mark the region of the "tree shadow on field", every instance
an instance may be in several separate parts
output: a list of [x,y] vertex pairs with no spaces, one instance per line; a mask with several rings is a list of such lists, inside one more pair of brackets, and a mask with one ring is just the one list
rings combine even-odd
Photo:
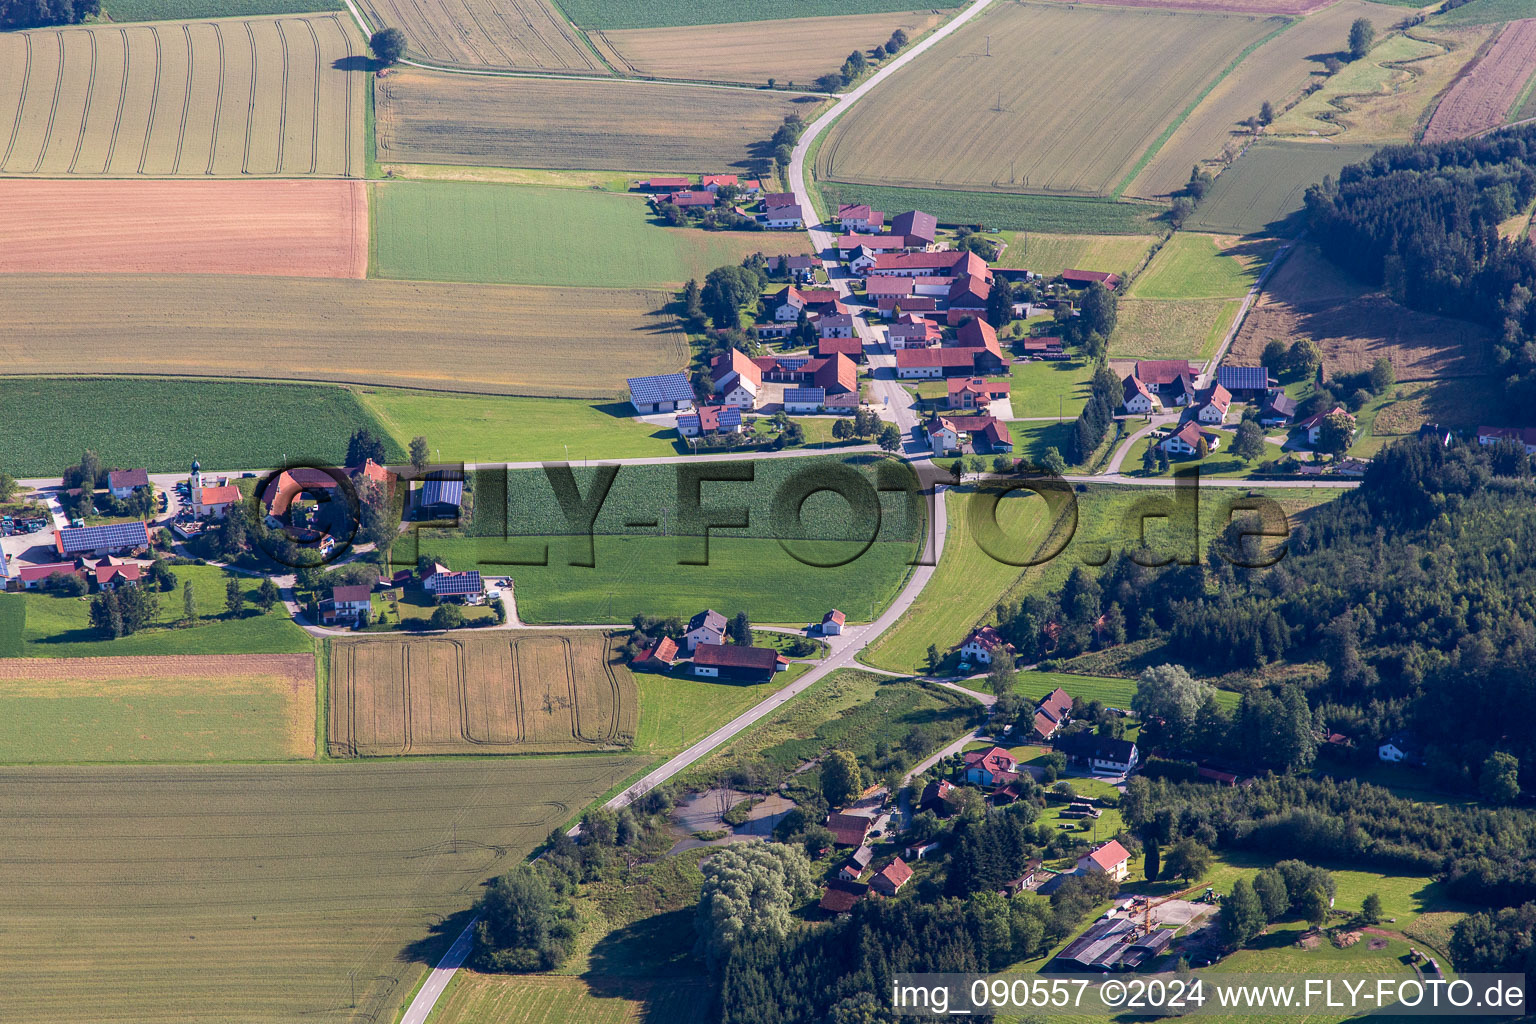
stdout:
[[345,57],[337,58],[332,65],[333,69],[344,71],[372,71],[381,66],[378,62],[364,55],[351,55]]
[[630,977],[646,978],[692,974],[700,969],[690,955],[694,939],[693,923],[695,912],[692,908],[682,908],[649,916],[612,930],[595,944],[589,956],[589,969],[582,977],[591,984],[595,979]]
[[467,908],[442,919],[432,926],[426,935],[406,945],[397,956],[398,961],[420,963],[435,966],[473,918],[475,912],[473,908]]

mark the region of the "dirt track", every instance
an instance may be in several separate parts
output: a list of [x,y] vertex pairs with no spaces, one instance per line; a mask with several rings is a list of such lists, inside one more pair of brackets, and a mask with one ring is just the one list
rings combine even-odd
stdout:
[[1427,143],[1447,141],[1466,137],[1504,123],[1507,114],[1536,68],[1536,17],[1508,23],[1487,52],[1455,83],[1436,109],[1425,130],[1423,141]]
[[367,270],[368,232],[365,186],[361,181],[201,181],[12,180],[0,192],[0,273],[89,273],[217,274],[363,278]]

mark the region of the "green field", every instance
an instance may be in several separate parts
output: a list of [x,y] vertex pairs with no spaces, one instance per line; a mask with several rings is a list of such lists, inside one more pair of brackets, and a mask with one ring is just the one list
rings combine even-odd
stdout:
[[1005,234],[1007,245],[997,266],[1028,269],[1048,277],[1054,276],[1067,269],[1079,269],[1105,271],[1126,277],[1139,266],[1158,238],[1148,235],[1088,235],[1054,234],[1031,230],[1020,230]]
[[[421,549],[444,557],[455,568],[479,567],[486,573],[514,577],[519,618],[530,623],[628,622],[636,613],[687,618],[708,606],[730,615],[745,609],[754,622],[797,624],[818,621],[829,608],[841,608],[850,621],[871,621],[892,602],[908,575],[915,544],[879,541],[854,560],[836,568],[809,567],[791,556],[777,540],[711,536],[708,566],[678,565],[679,542],[675,537],[599,535],[594,540],[594,568],[567,565],[565,538],[467,538],[423,541]],[[848,541],[797,544],[799,550],[814,550],[819,561],[847,558],[861,547]],[[513,565],[508,560],[536,558],[547,539],[550,551],[549,566]],[[406,559],[397,544],[394,557],[400,564],[415,564],[414,548]]]
[[716,266],[736,264],[755,251],[776,254],[781,247],[804,251],[805,240],[779,233],[710,231],[659,226],[641,198],[597,191],[466,182],[391,181],[374,184],[372,198],[373,274],[396,279],[608,287],[681,286],[689,277],[701,279]]
[[24,630],[26,617],[26,598],[19,594],[0,594],[0,658],[22,657],[25,650]]
[[1044,416],[1074,418],[1080,413],[1090,394],[1093,369],[1087,360],[1069,359],[1055,361],[1039,360],[1013,365],[1012,372],[1011,408],[1015,418],[1022,419]]
[[1289,235],[1297,228],[1287,220],[1302,209],[1305,189],[1329,175],[1336,177],[1342,167],[1368,158],[1378,147],[1370,145],[1343,145],[1325,142],[1275,141],[1256,144],[1217,177],[1213,186],[1183,227],[1189,231],[1236,234],[1271,232]]
[[673,754],[700,740],[748,709],[762,702],[802,673],[785,671],[766,683],[752,684],[641,672],[633,673],[640,695],[639,725],[633,748],[636,752]]
[[489,975],[463,970],[454,977],[432,1017],[433,1024],[506,1024],[512,1022],[551,1024],[630,1024],[635,1021],[656,1021],[671,1024],[703,1024],[710,1019],[708,986],[696,982],[667,979],[642,980],[602,978],[590,979],[552,975]]
[[0,812],[9,824],[0,840],[0,860],[8,865],[0,906],[13,947],[5,965],[7,1015],[34,1024],[74,1024],[87,1020],[171,1024],[190,1020],[282,1024],[303,1020],[336,1024],[393,1020],[417,981],[457,933],[484,880],[509,868],[596,798],[646,766],[646,760],[622,755],[285,766],[11,768],[0,772]]
[[[66,465],[78,462],[84,449],[96,450],[104,465],[148,468],[152,473],[186,470],[194,459],[221,469],[263,468],[280,465],[282,460],[341,464],[349,435],[360,426],[384,435],[379,425],[350,392],[338,387],[209,380],[119,378],[8,378],[0,389],[0,420],[17,426],[0,457],[0,469],[19,477],[58,475]],[[386,440],[391,461],[404,460],[403,448]]]
[[[1014,690],[1025,698],[1038,701],[1059,687],[1067,691],[1070,696],[1088,701],[1098,700],[1107,706],[1129,710],[1131,701],[1136,691],[1136,679],[1080,675],[1068,673],[1037,671],[1022,671],[1017,674]],[[1240,700],[1240,695],[1232,691],[1216,690],[1216,700],[1224,707],[1235,708]]]
[[[560,0],[559,6],[575,24],[587,29],[623,29],[758,21],[791,18],[909,11],[915,7],[911,0],[724,0],[704,6],[684,0]],[[959,6],[959,0],[938,0],[923,7],[948,8]]]
[[1109,356],[1118,359],[1184,358],[1201,362],[1213,355],[1242,304],[1240,299],[1189,299],[1177,300],[1126,298],[1119,301],[1116,327],[1110,338]]
[[[974,488],[963,488],[946,491],[947,526],[944,549],[934,575],[905,615],[861,656],[871,666],[902,672],[926,671],[926,650],[930,644],[937,646],[942,656],[958,645],[976,622],[990,618],[993,607],[1023,573],[1023,568],[996,559],[974,539],[970,524]],[[988,541],[988,547],[1017,561],[1032,559],[1045,544],[1054,519],[1042,498],[1028,491],[1018,491],[998,502],[997,519],[1003,537]]]
[[418,435],[427,437],[435,460],[478,462],[599,459],[676,455],[676,431],[630,419],[635,410],[627,402],[593,403],[579,400],[457,395],[389,389],[354,389],[355,398],[402,446]]
[[1059,234],[1133,235],[1146,233],[1163,214],[1161,206],[1057,196],[972,192],[955,190],[863,185],[817,180],[824,202],[834,211],[839,203],[863,202],[892,213],[918,208],[934,215],[942,225],[981,225],[992,229],[1037,231]]
[[345,5],[337,0],[111,0],[103,5],[103,17],[113,22],[138,22],[288,14],[343,10]]
[[[20,655],[26,657],[61,658],[133,655],[309,653],[314,649],[309,636],[292,622],[281,603],[264,615],[252,605],[260,581],[244,576],[232,577],[216,566],[172,566],[179,583],[173,592],[157,593],[160,607],[153,627],[115,640],[101,638],[89,625],[89,599],[34,592],[22,595],[26,610]],[[228,579],[238,578],[248,601],[242,618],[227,619],[224,606]],[[174,626],[183,616],[182,583],[192,581],[198,620],[195,626],[184,628]],[[8,646],[5,638],[0,636],[0,651]]]
[[1241,241],[1230,247],[1219,246],[1213,237],[1180,232],[1170,238],[1126,293],[1128,297],[1148,299],[1206,299],[1243,297],[1257,281],[1277,246],[1269,240]]
[[1527,0],[1471,0],[1460,7],[1434,18],[1430,24],[1449,26],[1469,26],[1499,23],[1530,17],[1534,14]]

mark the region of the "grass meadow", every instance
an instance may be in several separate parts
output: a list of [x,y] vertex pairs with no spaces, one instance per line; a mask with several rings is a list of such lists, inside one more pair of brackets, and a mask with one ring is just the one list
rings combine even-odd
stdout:
[[341,464],[349,437],[355,429],[366,427],[385,439],[390,460],[403,460],[407,433],[397,443],[352,393],[337,387],[233,381],[141,378],[31,377],[8,379],[0,390],[0,421],[23,425],[8,441],[2,468],[18,477],[58,475],[67,464],[78,463],[84,449],[96,450],[105,466],[144,467],[153,472],[186,471],[194,459],[221,469],[257,468],[280,465],[285,456],[291,461]]
[[[152,627],[114,640],[101,637],[89,624],[89,599],[33,591],[20,596],[25,608],[19,656],[34,658],[72,658],[131,655],[312,653],[313,643],[307,634],[293,623],[280,603],[264,615],[253,604],[259,581],[249,577],[232,575],[215,566],[172,566],[178,585],[174,591],[157,593],[159,608]],[[224,609],[228,580],[237,578],[248,602],[242,616],[231,620]],[[175,625],[183,616],[182,584],[192,582],[197,618],[195,626],[182,627]],[[12,631],[10,641],[0,635],[0,651],[17,649]]]
[[1054,234],[1031,230],[1018,230],[1006,235],[1007,246],[997,266],[1027,269],[1051,278],[1067,268],[1104,271],[1126,277],[1139,266],[1157,240],[1153,235],[1092,235]]
[[1126,298],[1119,301],[1117,322],[1109,344],[1109,356],[1115,359],[1142,359],[1183,358],[1198,362],[1206,359],[1213,354],[1230,327],[1241,304],[1240,299],[1142,299]]
[[1270,240],[1242,241],[1180,232],[1171,237],[1127,291],[1127,297],[1143,299],[1207,299],[1243,297],[1257,281],[1279,244]]
[[570,823],[591,801],[647,766],[647,760],[621,755],[308,765],[29,767],[0,769],[0,813],[11,824],[0,838],[0,858],[9,865],[0,912],[14,945],[5,970],[8,1014],[35,1024],[73,1024],[84,1019],[169,1024],[194,1019],[263,1023],[393,1021],[418,980],[459,932],[484,880],[515,865],[554,829]]
[[1054,233],[1060,235],[1135,235],[1149,231],[1165,212],[1160,206],[1091,198],[992,192],[965,191],[958,189],[880,186],[823,180],[818,176],[817,184],[825,204],[834,211],[840,203],[866,203],[889,212],[920,209],[933,214],[942,225],[980,225],[993,229]]
[[680,287],[688,278],[702,279],[712,268],[736,264],[756,251],[776,255],[780,248],[805,249],[804,240],[766,232],[719,232],[659,226],[641,198],[588,190],[512,186],[484,183],[393,181],[373,185],[373,265],[376,276],[401,279],[606,287]]
[[792,670],[776,674],[769,682],[751,683],[694,678],[690,675],[666,675],[649,672],[634,672],[640,702],[640,717],[633,751],[651,754],[672,754],[685,749],[750,708],[764,701],[799,675]]
[[112,0],[103,5],[103,15],[114,23],[197,19],[221,17],[244,17],[264,15],[294,14],[345,9],[345,5],[337,0]]
[[1093,368],[1085,359],[1038,360],[1012,366],[1011,405],[1013,416],[1019,419],[1052,416],[1074,418],[1080,413],[1090,394]]
[[1373,145],[1346,145],[1323,141],[1267,141],[1252,146],[1233,165],[1222,172],[1183,229],[1190,231],[1235,234],[1284,231],[1284,221],[1302,209],[1305,189],[1329,175],[1336,177],[1343,166],[1366,159],[1378,148]]
[[[1026,699],[1038,701],[1059,687],[1065,690],[1074,698],[1081,698],[1086,701],[1098,700],[1107,706],[1129,710],[1131,701],[1136,691],[1136,680],[1132,678],[1121,678],[1041,671],[1020,671],[1015,678],[1014,690]],[[1216,690],[1216,700],[1226,708],[1235,708],[1240,700],[1240,695],[1232,691]]]
[[589,978],[558,975],[490,975],[463,970],[453,978],[432,1018],[435,1024],[555,1024],[579,1021],[583,1024],[625,1024],[645,1020],[664,1021],[670,1024],[706,1024],[710,1019],[708,986],[698,980]]
[[1501,23],[1532,16],[1529,4],[1523,0],[1470,0],[1472,1],[1434,18],[1433,25],[1466,26]]

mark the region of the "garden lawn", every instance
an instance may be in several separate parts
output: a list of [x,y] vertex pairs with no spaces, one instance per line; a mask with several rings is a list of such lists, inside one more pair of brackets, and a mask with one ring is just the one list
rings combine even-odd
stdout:
[[1147,299],[1194,299],[1239,298],[1245,295],[1256,282],[1278,246],[1275,240],[1242,241],[1207,235],[1177,233],[1169,239],[1126,293],[1128,297]]
[[375,276],[400,279],[621,288],[679,287],[689,278],[701,279],[714,267],[739,264],[744,257],[760,250],[775,255],[782,246],[802,252],[804,241],[764,232],[720,232],[660,226],[641,197],[594,190],[446,181],[389,181],[373,185],[372,222],[373,265]]
[[1221,437],[1221,447],[1202,461],[1195,456],[1170,456],[1170,471],[1163,472],[1154,467],[1150,473],[1143,468],[1143,454],[1153,442],[1150,437],[1139,439],[1132,445],[1123,462],[1121,472],[1128,476],[1171,478],[1173,470],[1184,465],[1198,464],[1202,478],[1242,478],[1251,475],[1262,461],[1277,460],[1285,455],[1282,447],[1266,440],[1264,456],[1248,464],[1228,450],[1236,435],[1230,430],[1212,430]]
[[363,426],[384,437],[389,460],[403,461],[404,447],[392,443],[376,420],[347,389],[334,386],[266,383],[205,379],[29,377],[8,379],[0,390],[0,422],[26,425],[7,438],[2,469],[18,477],[57,476],[66,465],[78,463],[83,450],[93,449],[106,466],[147,468],[151,472],[186,471],[194,458],[220,470],[255,469],[279,465],[286,454],[289,461],[341,465],[350,433]]
[[676,431],[631,418],[634,408],[627,402],[594,403],[581,400],[459,395],[391,389],[355,389],[356,397],[403,448],[416,435],[427,437],[434,460],[476,462],[593,460],[676,455]]
[[[174,592],[155,592],[159,606],[153,627],[115,640],[102,638],[89,624],[89,599],[34,592],[25,593],[26,612],[21,655],[27,657],[90,657],[112,655],[311,653],[314,645],[308,635],[291,621],[281,603],[264,615],[253,604],[260,580],[232,575],[215,566],[171,566],[178,582]],[[229,619],[225,611],[227,581],[236,578],[248,600],[242,617]],[[197,616],[196,625],[182,629],[173,625],[183,616],[182,584],[192,581]],[[0,638],[0,651],[7,646]]]
[[[907,612],[861,656],[868,664],[893,671],[918,673],[926,670],[926,650],[933,643],[943,656],[959,644],[973,625],[990,616],[996,603],[1022,574],[1023,568],[997,560],[978,543],[971,530],[971,516],[982,514],[979,505],[970,513],[974,488],[950,489],[946,495],[947,530],[944,549],[934,575]],[[1044,500],[1032,492],[1019,490],[999,501],[996,514],[1006,542],[988,546],[1019,561],[1034,558],[1046,541],[1054,520]]]
[[1011,407],[1014,418],[1055,417],[1074,419],[1080,414],[1091,392],[1090,386],[1094,368],[1087,360],[1068,359],[1064,360],[1037,360],[1012,365]]

